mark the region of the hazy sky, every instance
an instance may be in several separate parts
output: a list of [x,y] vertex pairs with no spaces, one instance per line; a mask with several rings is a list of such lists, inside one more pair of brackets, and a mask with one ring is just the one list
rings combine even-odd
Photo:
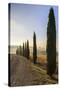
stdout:
[[[24,4],[11,4],[11,20],[10,25],[11,29],[10,33],[11,37],[10,35],[11,40],[10,38],[11,42],[10,41],[11,45],[23,45],[21,44],[27,40],[29,40],[29,45],[32,46],[33,44],[33,32],[37,33],[36,34],[37,43],[38,47],[45,48],[46,48],[46,44],[47,34],[46,36],[47,31],[47,27],[48,19],[49,11],[51,7],[51,6],[38,5],[34,5]],[[56,31],[58,31],[58,7],[56,6],[52,6],[53,7],[55,16],[56,24]]]

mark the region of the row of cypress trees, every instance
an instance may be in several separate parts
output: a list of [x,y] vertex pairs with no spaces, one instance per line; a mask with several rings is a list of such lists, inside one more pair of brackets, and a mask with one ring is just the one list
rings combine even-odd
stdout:
[[16,53],[17,55],[21,55],[27,58],[28,60],[30,56],[29,43],[29,41],[27,39],[27,42],[23,43],[23,46],[19,46],[21,47],[17,48]]
[[25,42],[25,46],[23,42],[23,56],[25,56],[28,60],[30,56],[29,44],[29,41],[27,39],[27,42]]
[[[53,7],[52,9],[51,7],[48,18],[47,31],[47,45],[46,49],[47,55],[47,75],[48,73],[51,77],[53,74],[54,72],[55,74],[56,66],[56,25],[54,13]],[[36,35],[34,31],[33,38],[33,60],[35,65],[37,61],[37,50],[36,39]],[[28,39],[26,44],[25,42],[25,46],[23,42],[23,56],[27,57],[29,59],[30,54],[29,47],[29,42]],[[18,53],[17,50],[16,53]],[[20,54],[21,54],[21,53],[20,52]]]
[[[30,52],[29,45],[29,41],[27,39],[27,42],[23,43],[23,46],[20,46],[18,49],[17,47],[16,54],[21,55],[27,58],[28,60],[30,57]],[[33,61],[35,65],[37,61],[37,50],[36,39],[36,35],[34,31],[33,36]]]

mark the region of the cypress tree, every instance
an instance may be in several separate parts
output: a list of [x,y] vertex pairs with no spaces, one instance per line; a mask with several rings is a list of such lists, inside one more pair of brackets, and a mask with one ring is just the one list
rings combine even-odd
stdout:
[[27,39],[27,52],[26,50],[27,54],[27,58],[29,59],[30,50],[29,49],[29,41]]
[[18,47],[16,50],[16,54],[18,55]]
[[34,31],[33,38],[33,58],[34,64],[36,64],[37,58],[37,50],[36,39],[36,35]]
[[25,57],[27,57],[27,45],[25,41],[25,47],[24,54],[25,52]]
[[24,58],[25,56],[25,42],[24,44]]
[[50,11],[48,19],[47,34],[47,75],[48,73],[51,77],[52,75],[53,73],[54,75],[56,68],[56,27],[55,23],[56,25],[55,20],[54,11],[52,7],[50,10]]
[[16,54],[19,55],[20,55],[20,52],[18,47],[16,50]]
[[24,55],[24,42],[23,44],[23,57]]
[[19,54],[22,55],[22,48],[20,44],[19,50]]

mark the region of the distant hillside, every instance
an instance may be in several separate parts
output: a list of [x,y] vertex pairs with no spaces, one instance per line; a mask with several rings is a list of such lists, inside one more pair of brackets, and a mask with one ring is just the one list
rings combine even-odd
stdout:
[[[37,56],[40,57],[42,55],[46,56],[47,54],[45,50],[39,47],[37,50]],[[10,46],[10,52],[8,53],[12,54],[16,54],[16,49],[20,46]],[[30,56],[33,56],[33,49],[34,48],[30,47]],[[58,52],[56,53],[57,57],[56,57],[58,61]]]
[[[10,46],[10,52],[11,54],[15,54],[16,53],[16,49],[20,46]],[[46,55],[46,51],[43,50],[39,48],[37,50],[37,55],[39,56],[41,54]],[[33,47],[30,47],[30,54],[32,57],[33,53]]]

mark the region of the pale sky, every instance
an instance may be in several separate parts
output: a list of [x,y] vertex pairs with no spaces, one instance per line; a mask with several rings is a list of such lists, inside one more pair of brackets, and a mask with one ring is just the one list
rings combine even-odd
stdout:
[[[10,44],[13,45],[22,45],[24,41],[25,42],[27,40],[29,40],[29,45],[32,46],[33,46],[33,32],[37,33],[36,34],[36,36],[37,46],[42,48],[46,48],[46,44],[47,34],[46,36],[47,32],[47,27],[48,19],[49,11],[51,7],[51,6],[40,5],[36,5],[22,4],[13,4],[12,2],[11,7],[11,14],[10,12],[11,16],[10,21],[11,19],[10,26],[10,36],[11,34],[10,39]],[[56,32],[58,32],[58,7],[56,6],[52,6],[54,10],[55,17],[56,23]]]

